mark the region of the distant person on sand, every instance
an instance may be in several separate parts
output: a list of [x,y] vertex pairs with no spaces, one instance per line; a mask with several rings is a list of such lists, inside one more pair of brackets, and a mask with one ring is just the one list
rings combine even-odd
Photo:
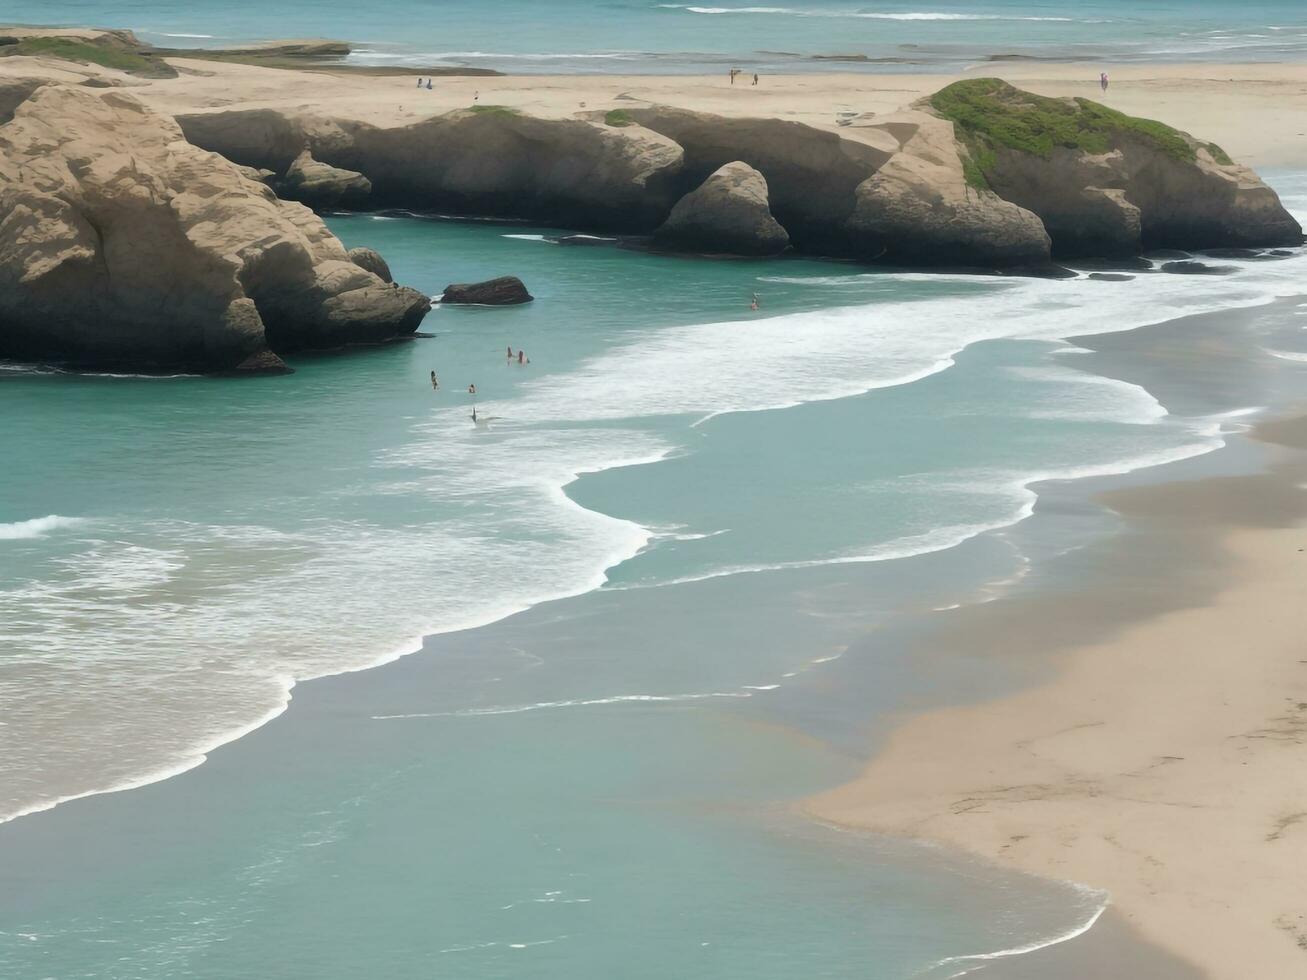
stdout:
[[1100,87],[1103,92],[1106,92],[1109,86],[1108,76],[1106,72],[1100,72]]
[[735,77],[739,73],[739,69],[732,68],[729,72],[730,84],[734,84]]
[[753,78],[752,85],[756,87],[759,83],[759,78],[758,74],[754,73]]
[[423,85],[423,80],[420,76],[417,81],[417,87],[422,89]]
[[433,389],[438,389],[438,380],[436,374],[433,369],[430,373],[430,378]]
[[432,90],[432,79],[427,77],[426,86],[425,86],[427,90]]

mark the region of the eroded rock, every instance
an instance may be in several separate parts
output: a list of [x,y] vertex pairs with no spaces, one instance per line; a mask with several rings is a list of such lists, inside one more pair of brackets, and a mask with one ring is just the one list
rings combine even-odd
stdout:
[[774,255],[784,250],[789,244],[789,235],[772,215],[769,206],[767,182],[761,173],[746,163],[734,161],[719,168],[696,189],[682,198],[675,206],[668,218],[655,232],[654,241],[660,247],[695,251],[749,255]]
[[79,364],[223,370],[269,362],[262,353],[377,341],[412,333],[430,306],[427,296],[389,284],[351,262],[341,244],[306,206],[280,200],[223,158],[187,143],[177,125],[124,93],[49,84],[36,90],[0,129],[0,357]]
[[451,284],[445,288],[441,301],[442,305],[514,305],[530,302],[533,298],[521,280],[514,276],[504,276],[482,282]]

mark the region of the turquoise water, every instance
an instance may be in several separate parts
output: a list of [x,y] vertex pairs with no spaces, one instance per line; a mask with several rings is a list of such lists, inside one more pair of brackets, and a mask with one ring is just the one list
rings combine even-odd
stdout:
[[[992,665],[955,658],[945,670],[904,657],[898,618],[998,596],[1032,573],[1032,559],[1006,531],[1032,511],[1035,481],[1128,471],[1213,450],[1258,401],[1231,396],[1216,406],[1162,404],[1142,386],[1082,371],[1087,355],[1063,339],[1264,301],[1299,290],[1303,258],[1241,263],[1230,277],[1141,276],[1130,282],[1011,280],[885,273],[812,260],[705,261],[548,243],[550,228],[361,215],[329,219],[346,244],[378,247],[402,281],[437,294],[447,282],[518,273],[538,298],[514,309],[436,309],[423,327],[436,337],[364,352],[299,357],[289,377],[156,379],[48,374],[12,366],[0,375],[1,453],[22,463],[0,474],[0,812],[8,816],[176,772],[282,710],[297,683],[295,706],[179,777],[34,813],[0,827],[0,974],[7,977],[702,976],[903,978],[958,973],[953,957],[1022,945],[1078,929],[1102,903],[1096,894],[997,876],[908,848],[838,833],[795,818],[784,804],[854,773],[869,731],[902,705],[971,696],[1009,680]],[[421,648],[424,652],[376,670],[343,675]],[[506,346],[529,354],[529,366],[506,361]]]
[[[1115,0],[1090,0],[1072,5],[1035,0],[766,0],[703,0],[702,4],[625,0],[503,0],[491,4],[457,0],[419,3],[405,0],[370,6],[365,13],[341,0],[285,0],[277,5],[240,0],[218,4],[179,5],[165,0],[45,0],[38,9],[7,1],[0,4],[0,21],[131,27],[147,40],[166,45],[217,45],[311,34],[354,42],[356,62],[375,64],[462,64],[510,71],[659,72],[718,71],[737,63],[759,71],[830,70],[919,70],[922,65],[959,67],[997,55],[1104,58],[1109,62],[1172,60],[1301,60],[1307,47],[1307,16],[1298,0],[1255,0],[1237,5],[1215,0],[1158,0],[1145,4]],[[886,60],[878,65],[812,60],[812,56],[837,54]]]

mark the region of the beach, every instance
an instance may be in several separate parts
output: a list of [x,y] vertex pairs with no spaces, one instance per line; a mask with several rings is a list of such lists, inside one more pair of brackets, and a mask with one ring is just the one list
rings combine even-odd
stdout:
[[[0,663],[0,695],[15,694],[0,736],[18,776],[5,787],[0,865],[19,886],[0,898],[0,965],[9,975],[146,977],[501,976],[957,977],[1186,980],[1297,977],[1307,966],[1307,911],[1295,871],[1307,864],[1307,613],[1298,599],[1307,555],[1307,417],[1302,417],[1302,253],[1221,257],[1223,275],[1163,275],[1159,259],[1113,281],[1090,280],[1088,262],[1067,282],[869,269],[807,256],[712,261],[618,249],[553,247],[563,228],[390,213],[329,214],[326,226],[348,246],[377,247],[401,281],[436,297],[445,283],[520,273],[537,299],[521,309],[437,308],[423,326],[435,337],[353,355],[300,354],[292,376],[245,381],[8,371],[4,409],[35,422],[5,450],[30,464],[7,477],[0,577],[19,656]],[[1307,194],[1307,64],[990,62],[956,73],[745,73],[438,76],[428,92],[407,75],[278,69],[175,57],[179,78],[148,79],[48,58],[5,57],[0,78],[109,82],[167,115],[254,108],[397,127],[475,104],[560,120],[646,104],[803,123],[856,141],[884,139],[867,127],[958,78],[995,75],[1041,95],[1089,97],[1211,140],[1285,194]]]
[[[653,102],[722,115],[776,117],[836,132],[849,139],[866,138],[859,126],[837,126],[837,112],[888,115],[962,77],[994,76],[1043,95],[1090,97],[1130,114],[1159,119],[1217,142],[1241,161],[1255,167],[1287,167],[1307,161],[1307,64],[1162,64],[1121,66],[1092,64],[998,63],[976,66],[965,73],[933,74],[812,73],[762,76],[755,88],[747,71],[731,83],[726,73],[709,76],[550,75],[437,78],[431,91],[416,89],[417,70],[410,76],[362,76],[321,70],[293,71],[197,60],[169,59],[184,72],[175,79],[125,81],[132,92],[160,111],[176,114],[236,108],[269,108],[365,121],[384,126],[403,125],[474,104],[507,106],[543,118],[565,118]],[[0,59],[0,75],[45,74],[67,80],[106,74],[105,70],[46,59]],[[1098,72],[1109,72],[1109,91],[1099,89]]]
[[[1056,678],[1023,692],[979,705],[947,709],[904,721],[857,782],[809,801],[805,810],[824,819],[881,832],[940,841],[1032,873],[1084,882],[1110,891],[1114,908],[1147,937],[1216,978],[1294,975],[1302,970],[1307,917],[1294,869],[1307,861],[1305,754],[1307,671],[1301,640],[1305,624],[1300,597],[1307,532],[1303,528],[1302,455],[1286,448],[1285,459],[1269,477],[1177,484],[1108,495],[1106,504],[1129,518],[1163,527],[1174,548],[1192,549],[1206,583],[1192,603],[1143,619],[1110,587],[1042,606],[1036,602],[992,621],[947,631],[943,645],[978,645],[1007,658],[1054,657]],[[1056,634],[1095,619],[1104,638],[1064,650]],[[1260,437],[1303,448],[1302,418],[1266,427]],[[1174,586],[1150,583],[1147,588],[1165,593]]]

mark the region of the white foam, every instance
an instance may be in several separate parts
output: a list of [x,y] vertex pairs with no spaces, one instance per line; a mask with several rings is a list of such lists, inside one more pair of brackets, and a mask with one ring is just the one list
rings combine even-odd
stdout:
[[48,516],[9,523],[0,523],[0,540],[19,540],[39,538],[55,530],[75,527],[84,523],[84,519],[55,515]]
[[[959,955],[945,958],[932,965],[931,970],[967,963],[980,963],[1024,955],[1072,940],[1088,932],[1099,920],[1110,905],[1108,893],[1082,885],[1074,884],[1075,889],[1098,902],[1097,906],[1085,921],[1062,933],[1015,947],[984,953]],[[970,968],[950,976],[959,977],[968,973]]]

